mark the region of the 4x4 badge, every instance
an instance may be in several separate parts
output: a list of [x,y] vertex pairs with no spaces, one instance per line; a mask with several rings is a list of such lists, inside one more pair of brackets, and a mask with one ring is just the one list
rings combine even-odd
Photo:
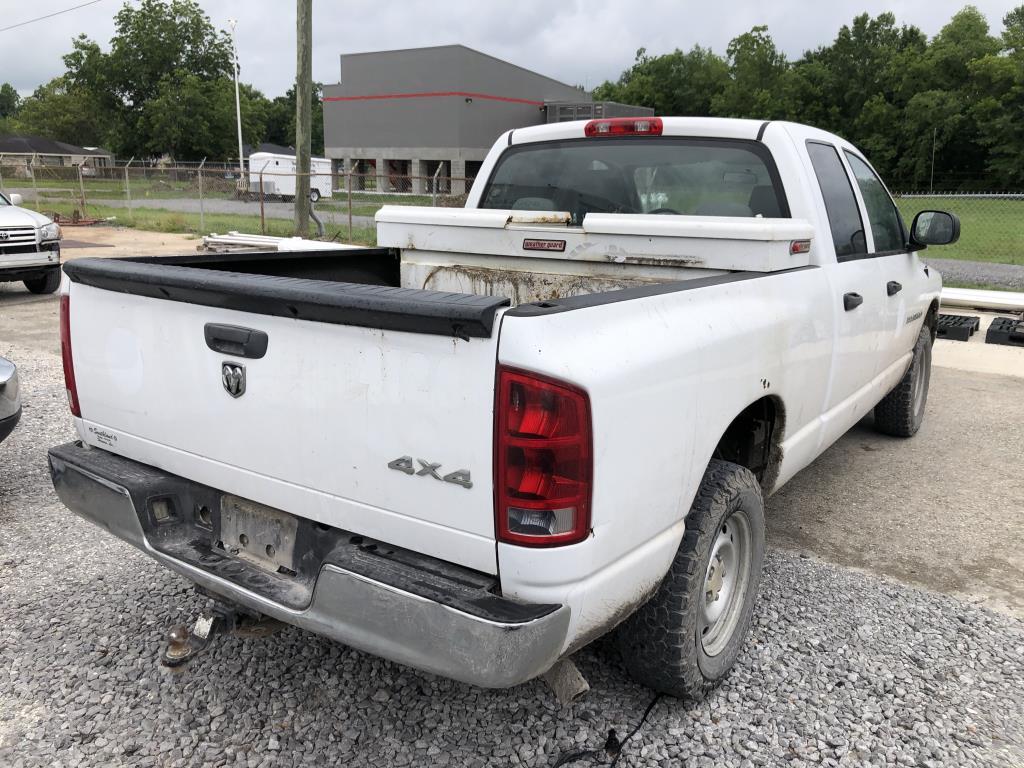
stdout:
[[437,480],[458,485],[467,489],[472,488],[472,484],[470,471],[462,469],[443,475],[438,474],[441,464],[418,459],[414,460],[420,464],[420,470],[416,470],[413,457],[406,455],[389,462],[388,467],[402,472],[409,475],[430,476]]

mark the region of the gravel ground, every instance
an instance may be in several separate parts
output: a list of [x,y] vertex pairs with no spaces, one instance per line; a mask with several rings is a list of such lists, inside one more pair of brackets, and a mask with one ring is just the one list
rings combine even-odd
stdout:
[[[70,437],[58,356],[0,343],[0,352],[19,362],[26,408],[20,427],[0,448],[0,715],[0,766],[155,765],[550,766],[569,751],[602,746],[610,728],[621,738],[636,726],[653,695],[630,681],[607,643],[590,647],[576,656],[593,689],[581,702],[561,708],[538,682],[503,691],[480,690],[395,665],[289,627],[266,639],[227,637],[182,670],[171,672],[156,663],[161,639],[168,626],[194,614],[202,604],[187,582],[64,510],[51,492],[44,449]],[[887,765],[1024,766],[1024,623],[952,599],[792,554],[770,551],[751,638],[731,677],[708,701],[691,709],[662,698],[618,761],[619,766]],[[604,758],[574,764],[608,764]]]
[[935,266],[941,273],[945,283],[954,281],[964,283],[982,284],[1014,291],[1024,291],[1024,265],[954,260],[937,258],[924,258],[926,262]]

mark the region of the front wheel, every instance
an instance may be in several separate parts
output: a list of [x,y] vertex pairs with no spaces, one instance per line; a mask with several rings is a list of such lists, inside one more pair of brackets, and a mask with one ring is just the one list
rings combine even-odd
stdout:
[[874,413],[875,428],[882,433],[898,437],[910,437],[917,433],[922,423],[929,390],[932,349],[933,342],[930,329],[926,325],[921,331],[915,344],[911,365],[896,387],[875,406]]
[[686,521],[685,534],[669,570],[654,596],[617,629],[617,641],[625,664],[634,679],[651,688],[692,703],[700,700],[726,676],[739,654],[748,631],[761,573],[765,544],[763,501],[759,482],[749,470],[727,461],[711,460]]
[[31,293],[38,294],[51,294],[57,291],[60,285],[61,273],[59,269],[51,269],[43,275],[35,278],[27,279],[23,281],[25,286]]
[[310,201],[314,203],[318,202],[321,196],[318,190],[314,188],[310,190]]

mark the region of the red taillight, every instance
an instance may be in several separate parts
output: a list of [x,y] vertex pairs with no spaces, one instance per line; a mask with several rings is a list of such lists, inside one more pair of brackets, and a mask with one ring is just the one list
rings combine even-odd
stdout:
[[81,416],[73,363],[70,330],[70,317],[69,294],[63,294],[60,299],[60,334],[62,359],[68,403],[72,414],[77,417]]
[[626,117],[591,120],[584,127],[585,137],[605,137],[639,135],[651,135],[658,136],[662,135],[663,127],[662,119],[657,117]]
[[552,546],[576,543],[589,536],[592,465],[590,408],[588,395],[578,388],[523,371],[499,367],[495,411],[495,509],[498,541],[529,546]]

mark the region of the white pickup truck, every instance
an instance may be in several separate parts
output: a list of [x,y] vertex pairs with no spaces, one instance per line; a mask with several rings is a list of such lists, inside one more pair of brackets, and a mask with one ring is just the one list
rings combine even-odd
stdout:
[[0,282],[22,281],[30,292],[40,294],[50,294],[56,292],[60,284],[60,242],[62,235],[60,226],[41,214],[22,207],[22,195],[14,193],[7,195],[0,193]]
[[[61,332],[67,391],[79,440],[50,450],[53,483],[65,504],[231,605],[311,630],[385,658],[478,685],[498,688],[528,681],[611,629],[635,678],[662,692],[697,700],[729,671],[741,648],[753,609],[765,547],[763,500],[873,409],[875,426],[890,435],[913,436],[924,416],[941,278],[918,258],[921,247],[955,241],[960,223],[948,213],[924,212],[907,231],[885,187],[856,148],[836,136],[792,123],[692,118],[630,118],[556,124],[505,133],[485,161],[464,210],[387,206],[377,214],[379,248],[341,252],[269,253],[75,261],[64,266],[71,285],[61,300]],[[209,632],[208,619],[175,640],[177,651]]]

